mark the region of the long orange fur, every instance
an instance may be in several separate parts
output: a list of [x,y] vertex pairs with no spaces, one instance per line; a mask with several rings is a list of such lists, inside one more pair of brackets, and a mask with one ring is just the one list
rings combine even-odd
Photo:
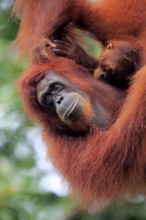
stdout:
[[[37,0],[37,4],[35,0],[16,0],[13,11],[21,20],[20,30],[16,40],[21,49],[26,53],[39,42],[43,38],[48,38],[53,39],[53,35],[56,28],[66,22],[71,21],[80,27],[95,34],[97,38],[105,45],[111,39],[125,40],[134,43],[141,49],[143,68],[135,74],[132,85],[130,87],[125,100],[116,120],[109,129],[103,131],[92,125],[91,133],[85,137],[60,136],[55,133],[54,126],[57,119],[52,119],[42,109],[38,104],[36,97],[36,92],[35,88],[38,79],[44,71],[51,70],[69,73],[66,77],[73,83],[85,91],[92,98],[96,94],[98,99],[102,98],[95,91],[95,84],[94,87],[91,80],[87,77],[82,68],[72,62],[62,59],[57,58],[50,64],[35,66],[24,74],[20,81],[20,92],[23,99],[26,111],[36,119],[42,127],[44,138],[48,146],[49,154],[53,162],[70,184],[72,188],[84,198],[90,202],[97,202],[104,199],[109,200],[117,196],[122,196],[128,193],[135,194],[145,192],[145,186],[146,142],[146,68],[145,64],[146,60],[146,0],[130,0],[126,1],[116,0],[102,0],[93,5],[84,0]],[[108,87],[103,89],[107,94],[104,101],[109,105],[108,94],[114,95],[114,91]],[[115,98],[112,104],[115,105]]]
[[103,0],[92,3],[88,0],[44,0],[37,0],[37,4],[35,0],[16,0],[13,8],[13,12],[17,17],[21,19],[20,29],[17,37],[16,41],[21,49],[26,52],[29,52],[31,48],[38,44],[43,38],[48,38],[53,39],[53,35],[57,28],[64,23],[68,22],[72,22],[79,27],[91,32],[95,34],[96,38],[101,41],[103,45],[106,45],[108,41],[113,40],[121,40],[128,41],[135,44],[141,50],[142,56],[142,64],[145,64],[146,60],[146,0],[139,0],[141,1],[133,0],[122,1],[120,0]]
[[[105,87],[101,87],[99,92],[99,81],[95,87],[94,80],[90,75],[85,72],[83,68],[64,58],[58,58],[57,60],[49,64],[39,66],[35,66],[28,70],[22,76],[19,82],[20,92],[24,103],[24,107],[27,113],[35,118],[42,127],[44,138],[48,147],[49,156],[56,167],[67,180],[75,192],[82,198],[90,203],[94,203],[105,200],[111,200],[117,196],[121,197],[128,193],[135,194],[145,192],[146,176],[145,172],[146,156],[146,100],[146,66],[137,73],[129,90],[115,122],[105,131],[101,130],[93,125],[91,127],[90,132],[87,136],[75,137],[60,134],[55,132],[55,127],[59,127],[61,129],[64,125],[44,111],[37,101],[36,94],[36,85],[38,80],[40,80],[42,72],[53,71],[65,77],[77,86],[86,91],[93,103],[95,99],[101,100],[101,97],[97,94],[101,94],[103,89],[113,97],[113,101],[109,104],[109,97],[105,97],[105,101],[107,105],[114,105],[119,101],[121,97],[116,95],[116,102],[114,97],[115,93],[112,87],[110,92],[109,86],[105,84]],[[66,67],[64,70],[64,64]]]

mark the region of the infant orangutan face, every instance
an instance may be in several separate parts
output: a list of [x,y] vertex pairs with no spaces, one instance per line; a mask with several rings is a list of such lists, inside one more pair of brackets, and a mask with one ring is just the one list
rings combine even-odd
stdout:
[[102,54],[99,58],[99,62],[98,67],[94,72],[94,77],[97,78],[103,78],[103,79],[112,81],[113,80],[123,80],[127,81],[134,72],[138,69],[140,61],[140,55],[139,51],[137,47],[131,43],[124,41],[115,40],[115,41],[110,42],[104,50]]

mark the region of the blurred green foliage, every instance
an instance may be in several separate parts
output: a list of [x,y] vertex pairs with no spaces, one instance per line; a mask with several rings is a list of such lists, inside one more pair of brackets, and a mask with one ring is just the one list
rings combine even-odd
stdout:
[[[116,201],[108,207],[100,212],[92,214],[88,214],[80,210],[78,205],[77,205],[67,196],[59,196],[55,193],[47,192],[40,187],[40,182],[45,175],[49,174],[49,170],[41,170],[38,165],[38,161],[39,159],[36,152],[34,140],[36,139],[36,135],[29,137],[29,134],[36,128],[28,119],[25,115],[17,92],[17,80],[22,71],[27,67],[27,58],[19,60],[17,50],[11,44],[16,35],[19,26],[10,18],[10,8],[12,1],[10,0],[1,0],[0,3],[0,220],[146,220],[146,204],[142,196],[130,202],[121,203]],[[99,53],[94,43],[87,39],[88,44],[86,46],[87,50],[92,53],[98,55]]]

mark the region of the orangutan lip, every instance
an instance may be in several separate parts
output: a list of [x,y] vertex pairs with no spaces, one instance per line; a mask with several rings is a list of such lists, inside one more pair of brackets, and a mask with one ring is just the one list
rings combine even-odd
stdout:
[[78,103],[79,99],[74,103],[73,103],[69,109],[66,113],[64,117],[66,120],[68,118],[70,114],[71,114]]

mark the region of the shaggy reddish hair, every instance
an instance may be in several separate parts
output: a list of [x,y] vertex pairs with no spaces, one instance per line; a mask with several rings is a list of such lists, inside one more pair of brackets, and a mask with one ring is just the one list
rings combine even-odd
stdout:
[[[145,192],[146,176],[145,172],[146,164],[146,65],[134,76],[133,82],[128,91],[126,97],[123,101],[123,104],[115,121],[107,130],[101,130],[94,125],[91,125],[90,132],[83,136],[62,135],[56,132],[55,128],[59,125],[60,130],[65,126],[60,122],[58,118],[51,117],[39,104],[36,97],[36,86],[38,82],[46,72],[53,71],[58,73],[83,90],[89,95],[93,103],[96,98],[100,99],[100,97],[97,93],[101,81],[97,81],[97,92],[95,85],[95,80],[82,68],[71,61],[62,58],[58,58],[52,63],[40,66],[34,66],[28,70],[21,77],[19,83],[21,97],[22,97],[25,109],[28,114],[34,117],[42,128],[43,136],[47,146],[49,156],[55,166],[68,181],[73,190],[81,196],[84,200],[90,203],[102,200],[110,200],[117,196],[121,197],[127,193],[135,194]],[[109,103],[108,93],[113,96],[113,106],[122,98],[116,95],[117,99],[116,101],[114,97],[114,90],[109,85],[101,86],[101,91],[103,90],[107,92],[107,97],[104,98]]]

